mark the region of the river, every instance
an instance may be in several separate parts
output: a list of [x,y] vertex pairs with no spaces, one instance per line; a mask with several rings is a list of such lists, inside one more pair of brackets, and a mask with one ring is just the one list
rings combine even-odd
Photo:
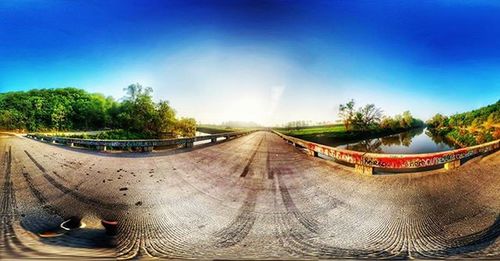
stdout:
[[419,153],[427,153],[445,151],[459,148],[426,130],[426,128],[417,128],[419,129],[414,129],[404,132],[379,138],[375,138],[352,143],[336,146],[339,148],[343,148],[351,150],[367,152],[384,153],[406,154]]

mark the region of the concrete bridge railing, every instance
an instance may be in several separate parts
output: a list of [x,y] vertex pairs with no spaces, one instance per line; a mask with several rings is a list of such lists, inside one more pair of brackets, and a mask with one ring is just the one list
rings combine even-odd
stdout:
[[83,146],[97,149],[98,150],[105,151],[111,148],[128,150],[129,149],[135,149],[136,151],[151,152],[155,147],[159,147],[177,145],[182,145],[188,148],[193,146],[195,142],[209,140],[213,143],[217,142],[217,139],[222,137],[228,139],[239,137],[250,133],[254,131],[241,131],[239,132],[234,132],[224,133],[202,136],[198,136],[190,138],[159,139],[131,140],[106,140],[90,139],[70,138],[38,134],[26,134],[26,137],[41,141],[57,144],[64,144],[72,147],[77,146]]
[[489,152],[494,151],[500,148],[500,140],[490,142],[475,146],[442,152],[419,154],[385,154],[361,152],[336,148],[311,142],[285,135],[278,132],[272,131],[294,146],[303,148],[312,156],[318,156],[318,153],[328,156],[336,160],[349,163],[354,164],[356,172],[369,175],[373,175],[373,168],[388,169],[415,169],[443,165],[445,169],[451,169],[460,166],[462,159]]

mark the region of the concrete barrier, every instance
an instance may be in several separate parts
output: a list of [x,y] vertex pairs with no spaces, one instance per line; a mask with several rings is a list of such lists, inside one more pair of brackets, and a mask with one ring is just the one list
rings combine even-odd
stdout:
[[106,140],[90,139],[68,138],[32,133],[26,134],[26,137],[50,143],[67,145],[71,147],[78,146],[83,146],[98,149],[96,150],[105,151],[111,149],[119,149],[149,152],[153,151],[154,147],[159,147],[175,145],[181,145],[184,147],[189,148],[193,147],[194,142],[208,140],[211,142],[216,142],[217,138],[224,137],[228,139],[248,134],[255,131],[242,131],[236,132],[224,133],[186,138],[164,139],[129,140]]
[[387,169],[415,169],[443,165],[445,169],[452,169],[460,166],[462,159],[489,152],[494,151],[500,148],[500,140],[497,140],[475,146],[453,150],[433,153],[417,154],[385,154],[361,152],[337,148],[311,142],[285,135],[276,131],[272,132],[276,134],[288,142],[305,149],[309,155],[316,156],[320,153],[336,160],[349,163],[354,164],[356,172],[363,174],[372,175],[374,168]]

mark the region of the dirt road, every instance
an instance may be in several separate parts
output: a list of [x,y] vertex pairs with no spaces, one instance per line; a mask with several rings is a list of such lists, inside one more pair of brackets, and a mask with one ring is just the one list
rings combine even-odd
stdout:
[[[307,156],[272,133],[260,131],[240,138],[201,148],[145,154],[118,154],[94,152],[47,144],[15,136],[0,135],[0,169],[1,203],[0,256],[8,258],[53,257],[106,257],[131,258],[135,257],[212,258],[232,259],[239,258],[388,258],[479,257],[500,258],[500,152],[471,160],[459,168],[451,171],[437,170],[425,173],[371,176],[356,175],[351,168],[322,159]],[[40,237],[44,232],[56,230],[63,221],[74,216],[81,217],[85,227],[69,231],[60,236],[47,238]],[[118,233],[114,236],[107,235],[99,220],[118,220]]]

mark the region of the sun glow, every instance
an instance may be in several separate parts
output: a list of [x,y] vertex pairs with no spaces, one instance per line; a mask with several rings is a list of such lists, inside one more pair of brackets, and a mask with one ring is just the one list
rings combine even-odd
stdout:
[[246,52],[240,52],[236,50],[229,50],[222,52],[210,50],[200,53],[198,49],[189,50],[168,58],[162,68],[162,73],[156,73],[157,77],[154,80],[155,90],[155,99],[170,99],[181,114],[186,116],[195,115],[198,121],[208,123],[217,123],[234,120],[253,122],[265,125],[273,123],[273,119],[281,101],[282,96],[286,89],[284,82],[288,72],[286,62],[278,57],[261,51],[256,55],[250,55]]

